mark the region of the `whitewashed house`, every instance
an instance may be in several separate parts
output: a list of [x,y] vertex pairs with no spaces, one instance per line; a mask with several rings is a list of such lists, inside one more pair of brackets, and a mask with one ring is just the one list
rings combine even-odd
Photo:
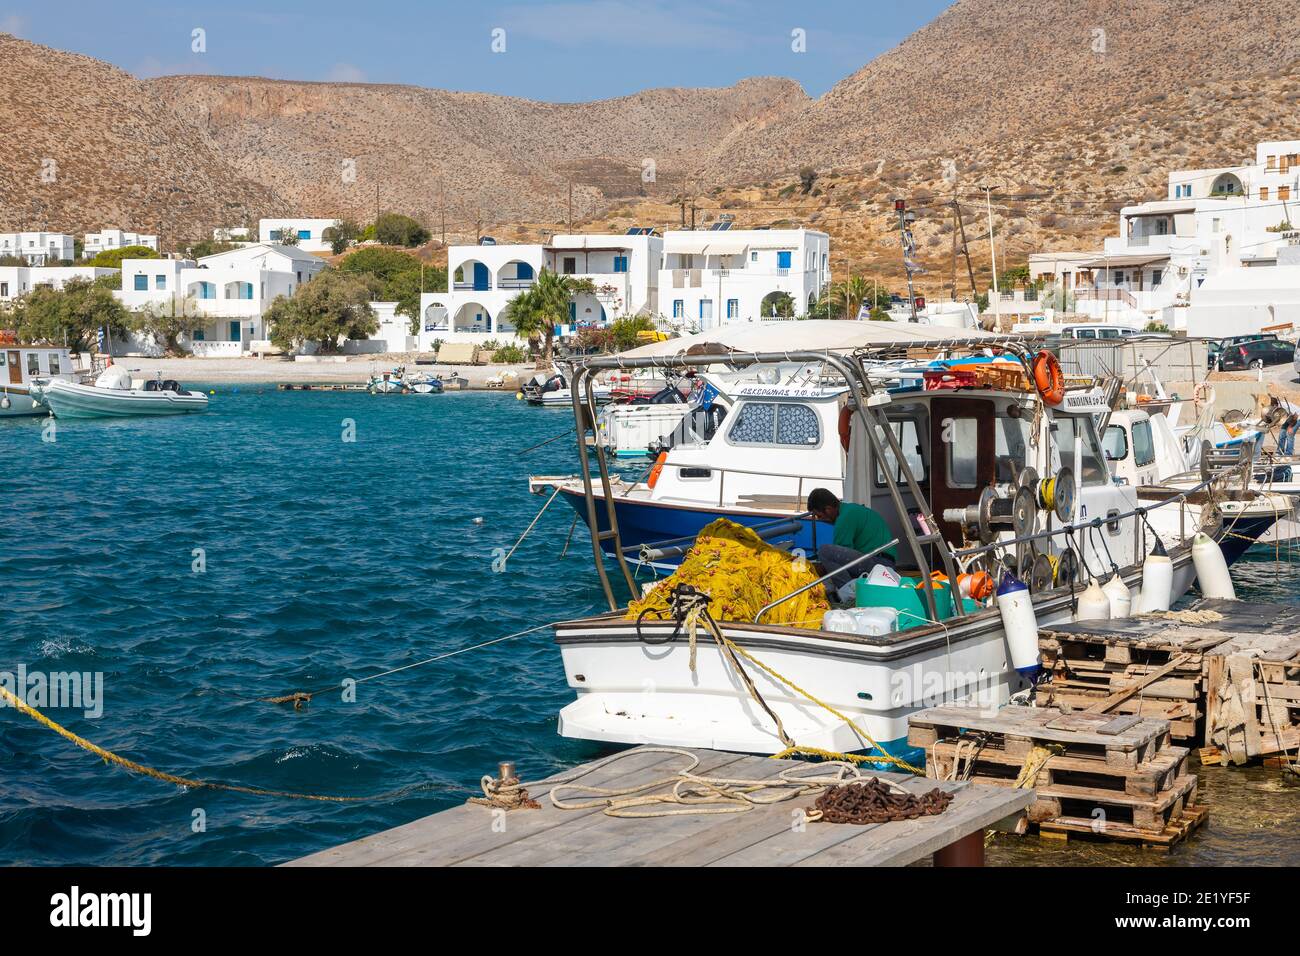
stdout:
[[325,230],[339,225],[340,220],[331,218],[276,218],[259,220],[259,231],[258,242],[265,244],[280,244],[283,238],[290,236],[296,239],[296,247],[308,252],[331,252],[331,243],[323,237]]
[[148,308],[207,316],[212,320],[206,327],[195,332],[188,343],[196,355],[228,356],[241,354],[268,338],[264,317],[272,302],[280,296],[292,296],[296,289],[326,268],[322,260],[293,246],[254,244],[191,261],[179,259],[125,259],[122,264],[122,286],[117,296],[129,310]]
[[434,340],[478,342],[515,336],[515,328],[510,318],[509,302],[532,285],[541,269],[592,281],[596,292],[580,295],[570,305],[569,321],[559,334],[571,334],[582,326],[600,325],[618,317],[658,313],[658,281],[663,239],[639,229],[635,234],[556,235],[546,244],[483,244],[471,246],[451,246],[448,250],[448,293],[425,293],[421,295],[419,349],[428,350]]
[[11,301],[40,286],[50,286],[56,289],[62,289],[67,282],[78,278],[92,280],[104,275],[116,274],[117,270],[110,268],[82,266],[48,266],[40,267],[18,266],[0,266],[0,302]]
[[30,265],[39,266],[61,261],[71,261],[75,259],[74,241],[72,235],[39,231],[0,233],[0,256],[22,256]]
[[[1292,261],[1300,239],[1300,207],[1300,140],[1258,143],[1254,162],[1239,166],[1170,172],[1166,198],[1125,207],[1119,214],[1118,235],[1105,240],[1103,249],[1085,253],[1044,253],[1030,256],[1030,278],[1046,278],[1068,291],[1077,311],[1091,318],[1143,325],[1153,321],[1196,335],[1228,335],[1252,332],[1273,322],[1268,317],[1300,307],[1300,287],[1277,267]],[[1245,312],[1236,307],[1249,301],[1259,307]]]
[[829,236],[821,231],[802,228],[774,230],[720,230],[666,231],[663,242],[663,259],[658,280],[661,311],[680,329],[703,330],[737,322],[753,322],[774,318],[776,305],[788,294],[794,316],[804,315],[830,281]]
[[398,303],[393,301],[375,301],[370,303],[378,323],[378,329],[366,339],[359,340],[347,339],[342,347],[345,354],[370,354],[390,352],[406,352],[416,349],[417,339],[410,333],[411,321],[407,315],[396,313]]
[[159,252],[159,244],[157,235],[128,232],[118,229],[106,229],[96,233],[87,233],[83,238],[83,257],[93,257],[99,253],[134,246],[141,246]]

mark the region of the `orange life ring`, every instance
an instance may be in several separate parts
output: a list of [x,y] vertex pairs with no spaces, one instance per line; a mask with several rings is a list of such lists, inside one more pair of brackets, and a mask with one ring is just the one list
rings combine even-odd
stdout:
[[853,414],[853,410],[847,405],[840,409],[838,424],[838,431],[841,445],[844,451],[849,451],[851,431],[851,423]]
[[1065,394],[1064,376],[1058,359],[1053,353],[1043,350],[1036,355],[1032,364],[1034,384],[1039,394],[1046,403],[1053,406],[1059,405],[1063,401]]
[[648,475],[647,484],[651,490],[655,487],[667,458],[667,452],[661,452],[658,456]]

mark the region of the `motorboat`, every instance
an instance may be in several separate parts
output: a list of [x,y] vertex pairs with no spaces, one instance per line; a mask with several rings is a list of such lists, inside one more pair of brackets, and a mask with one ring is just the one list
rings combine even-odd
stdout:
[[372,372],[367,385],[367,390],[372,394],[400,394],[405,392],[407,388],[404,376],[405,372],[403,367],[399,366],[392,370],[379,373]]
[[405,383],[408,390],[415,394],[441,394],[444,390],[444,383],[440,378],[424,373],[418,373],[405,379]]
[[82,382],[86,373],[75,367],[71,353],[65,348],[31,345],[21,345],[12,341],[0,341],[0,418],[49,414],[49,409],[32,395],[32,387],[38,392],[52,381]]
[[[1143,609],[1167,608],[1191,587],[1226,523],[1219,506],[1231,473],[1214,473],[1197,487],[1175,490],[1115,482],[1095,423],[1111,407],[1096,380],[1058,382],[1054,358],[1008,338],[993,357],[887,370],[873,364],[894,342],[846,355],[788,352],[725,356],[732,365],[818,360],[840,376],[839,386],[741,386],[734,407],[707,446],[673,448],[657,466],[656,480],[623,485],[612,480],[602,450],[581,458],[580,479],[545,485],[568,497],[589,523],[595,565],[610,612],[556,624],[554,632],[574,701],[560,711],[559,732],[564,736],[614,743],[652,743],[764,754],[790,751],[790,745],[915,760],[906,743],[908,715],[940,702],[972,702],[995,708],[1032,687],[1033,666],[1023,666],[1026,641],[1036,662],[1038,626],[1072,620],[1101,586],[1138,592]],[[772,609],[800,592],[784,595],[748,619],[716,619],[716,640],[680,614],[649,616],[629,612],[620,594],[641,595],[629,541],[698,530],[699,520],[735,514],[748,523],[779,517],[796,524],[792,542],[813,558],[832,530],[800,513],[807,493],[816,486],[876,510],[894,535],[898,573],[915,581],[921,612],[882,631],[846,632],[822,620],[770,624]],[[1004,607],[997,598],[955,599],[947,583],[981,571],[1019,597]],[[592,359],[574,371],[575,388],[600,370],[639,359]],[[721,356],[681,356],[643,361],[708,366]],[[1204,505],[1193,509],[1189,497],[1206,491]],[[986,350],[989,338],[978,335],[969,347]],[[675,516],[671,521],[649,521],[659,511]],[[1051,387],[1039,387],[1043,367]],[[824,587],[824,577],[800,588]]]
[[[538,373],[520,389],[524,399],[531,404],[546,407],[556,407],[567,408],[571,406],[572,399],[567,376],[562,372],[557,371],[549,373]],[[591,382],[585,384],[597,404],[606,404],[613,401],[613,388],[608,385]]]
[[57,418],[71,419],[184,414],[207,411],[209,398],[201,392],[187,390],[174,380],[155,379],[134,380],[129,369],[119,365],[110,365],[99,374],[92,385],[57,379],[32,387],[33,396]]

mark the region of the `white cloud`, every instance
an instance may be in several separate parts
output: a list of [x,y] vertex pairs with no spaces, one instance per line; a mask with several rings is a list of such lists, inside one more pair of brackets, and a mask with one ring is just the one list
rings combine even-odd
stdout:
[[337,63],[328,72],[326,79],[331,82],[354,83],[365,82],[366,78],[365,73],[359,68],[354,65],[346,63]]

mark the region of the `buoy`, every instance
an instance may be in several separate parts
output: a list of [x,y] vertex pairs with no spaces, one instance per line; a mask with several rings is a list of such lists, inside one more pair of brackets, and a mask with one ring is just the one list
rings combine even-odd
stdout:
[[1110,603],[1110,619],[1117,619],[1127,618],[1130,614],[1134,596],[1116,571],[1102,588]]
[[1218,543],[1203,532],[1199,532],[1194,538],[1191,551],[1199,588],[1203,597],[1235,600],[1236,596],[1234,587],[1225,558]]
[[1027,679],[1032,680],[1040,669],[1039,658],[1038,627],[1030,593],[1025,584],[1008,571],[1004,573],[996,598],[1008,644],[1012,666]]
[[1170,607],[1173,578],[1172,561],[1168,556],[1162,542],[1157,538],[1155,548],[1146,558],[1143,564],[1142,585],[1135,612],[1145,614],[1167,611]]
[[667,452],[661,452],[658,456],[648,475],[647,482],[647,486],[652,490],[656,485],[668,456]]
[[516,400],[521,400],[524,398],[524,394],[520,391],[521,392],[516,392],[515,396]]
[[1075,620],[1079,621],[1098,620],[1108,620],[1111,616],[1111,606],[1109,598],[1094,578],[1078,599]]
[[472,523],[478,525],[482,525],[484,522],[484,518],[480,516],[472,518]]

